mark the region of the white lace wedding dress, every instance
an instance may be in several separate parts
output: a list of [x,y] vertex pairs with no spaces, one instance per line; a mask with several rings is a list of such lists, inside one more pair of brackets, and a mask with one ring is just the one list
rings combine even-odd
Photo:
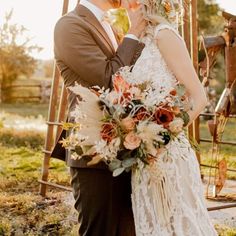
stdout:
[[[197,159],[194,152],[191,148],[189,142],[182,132],[179,136],[182,142],[174,141],[169,143],[165,154],[159,156],[157,161],[153,165],[143,166],[141,162],[139,167],[132,172],[132,201],[136,232],[136,236],[213,236],[217,235],[209,217],[204,200],[204,194]],[[146,80],[152,80],[157,89],[165,87],[168,93],[176,82],[176,79],[167,66],[155,42],[155,38],[161,29],[168,29],[174,32],[183,40],[179,34],[170,26],[166,24],[159,24],[154,31],[154,36],[144,37],[145,47],[140,57],[137,61],[133,69],[134,77],[143,82]]]

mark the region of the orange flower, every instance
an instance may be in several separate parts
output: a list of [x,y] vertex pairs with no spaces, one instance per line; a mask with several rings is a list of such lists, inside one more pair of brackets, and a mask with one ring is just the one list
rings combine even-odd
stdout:
[[180,113],[180,108],[176,106],[174,107],[172,107],[172,110],[176,116],[177,115]]
[[169,4],[171,3],[166,1],[162,4],[167,14],[169,14],[171,12],[172,8],[171,4]]
[[144,120],[150,117],[150,115],[148,111],[143,107],[141,107],[137,112],[135,115],[135,119],[138,121]]
[[186,95],[182,95],[184,96],[181,96],[181,101],[183,101],[187,100],[187,96]]
[[125,148],[131,150],[133,150],[139,147],[141,142],[141,138],[133,132],[131,132],[127,134],[125,138],[124,143],[123,143]]
[[121,100],[120,98],[120,103],[126,105],[130,102],[132,97],[130,92],[128,91],[129,92],[124,92],[122,95]]
[[119,93],[119,92],[126,93],[127,93],[127,89],[128,91],[130,87],[130,84],[125,81],[121,75],[118,74],[114,76],[113,82],[114,90]]
[[176,96],[177,92],[176,89],[174,89],[170,91],[170,93],[172,96]]
[[158,125],[159,124],[164,126],[164,128],[167,128],[169,124],[174,118],[174,113],[171,108],[172,107],[166,106],[164,106],[162,107],[157,108],[157,109],[154,115],[155,121],[156,121]]
[[108,142],[112,142],[110,141],[116,137],[116,127],[114,123],[106,123],[102,125],[101,135],[102,139]]

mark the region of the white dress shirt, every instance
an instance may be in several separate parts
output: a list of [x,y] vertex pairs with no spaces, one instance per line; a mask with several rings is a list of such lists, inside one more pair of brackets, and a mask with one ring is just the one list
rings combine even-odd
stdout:
[[[92,3],[87,0],[81,0],[80,3],[82,5],[91,11],[97,19],[101,24],[108,36],[115,50],[116,51],[118,47],[118,44],[113,31],[110,25],[107,21],[103,20],[103,17],[105,12]],[[138,39],[135,35],[129,34],[128,34],[124,37],[128,37],[131,38],[135,40],[139,40]]]

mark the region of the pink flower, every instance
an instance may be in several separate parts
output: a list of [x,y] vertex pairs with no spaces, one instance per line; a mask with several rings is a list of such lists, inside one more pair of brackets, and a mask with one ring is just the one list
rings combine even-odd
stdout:
[[127,134],[125,138],[124,143],[123,143],[125,148],[131,150],[133,150],[139,147],[141,142],[141,138],[133,132],[131,132]]
[[135,127],[135,123],[134,119],[129,116],[121,120],[121,126],[124,130],[128,132],[133,131]]

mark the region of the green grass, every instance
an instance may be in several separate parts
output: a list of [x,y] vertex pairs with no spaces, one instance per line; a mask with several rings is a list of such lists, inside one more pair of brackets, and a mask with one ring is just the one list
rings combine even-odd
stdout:
[[47,119],[48,115],[48,112],[49,104],[45,104],[29,103],[4,103],[0,105],[0,113],[3,112],[5,112],[14,115],[19,115],[23,117],[30,117],[30,116],[34,117],[38,117],[39,115],[43,116],[43,118]]
[[[68,196],[68,192],[63,192],[56,189],[48,189],[47,194],[47,198],[44,198],[39,195],[39,185],[38,180],[41,176],[42,162],[43,155],[41,151],[38,151],[24,147],[18,148],[11,148],[3,146],[0,146],[0,220],[0,235],[52,235],[76,235],[68,232],[73,232],[75,223],[68,218],[69,216],[73,216],[73,208],[66,203],[65,201]],[[50,165],[50,171],[49,180],[61,185],[68,186],[69,184],[69,175],[68,170],[64,163],[58,160],[52,159]]]
[[231,228],[227,226],[223,225],[217,225],[215,226],[217,231],[219,235],[220,236],[236,236],[236,228]]
[[[24,182],[25,186],[31,189],[38,188],[38,179],[40,179],[42,166],[43,155],[42,151],[36,151],[36,150],[24,147],[18,148],[11,148],[4,146],[0,146],[0,153],[1,151],[0,160],[0,190],[7,191],[6,186],[12,187],[8,190],[11,192],[12,188],[17,189],[20,191],[24,191],[24,189],[21,189],[21,186],[18,186],[17,182]],[[50,172],[49,179],[53,179],[57,183],[67,185],[69,184],[69,174],[67,168],[63,162],[55,159],[51,159],[50,166]]]
[[[236,146],[228,145],[222,145],[222,144],[218,147],[220,147],[219,158],[219,160],[224,159],[226,159],[227,163],[229,169],[235,169],[236,171]],[[211,165],[216,165],[216,161],[212,159],[212,144],[210,143],[203,143],[203,141],[200,145],[201,155],[201,162],[202,164]],[[230,119],[227,124],[225,128],[225,131],[223,135],[223,140],[226,141],[236,142],[236,119]],[[201,124],[200,128],[200,132],[201,138],[204,138],[211,139],[210,133],[209,133],[206,121],[202,121]],[[232,172],[228,171],[227,175],[229,179],[236,179],[236,172]],[[209,174],[209,169],[207,168],[202,168],[202,172],[207,175]]]

